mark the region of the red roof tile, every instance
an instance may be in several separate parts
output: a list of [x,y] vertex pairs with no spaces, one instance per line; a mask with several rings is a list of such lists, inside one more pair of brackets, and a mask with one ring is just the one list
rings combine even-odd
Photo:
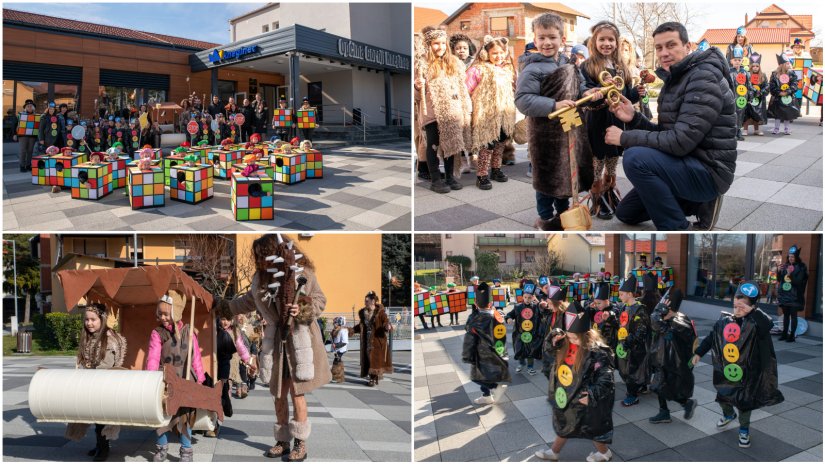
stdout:
[[[791,28],[749,28],[747,31],[748,42],[752,44],[790,44],[790,40]],[[732,42],[736,34],[736,27],[729,29],[709,29],[700,37],[699,42],[703,39],[707,39],[710,44],[727,44]]]
[[419,33],[425,26],[436,26],[442,23],[446,19],[448,15],[440,10],[430,8],[418,7],[414,7],[414,33]]
[[185,47],[201,50],[210,48],[220,45],[212,43],[167,35],[91,23],[8,9],[3,9],[3,22],[11,24],[22,24],[32,26],[38,26],[71,32],[82,32],[119,39],[137,40],[155,43],[161,45]]
[[769,13],[778,14],[786,14],[785,10],[779,7],[775,4],[771,4],[770,6],[759,12],[759,14],[771,14]]
[[790,17],[797,21],[804,29],[811,30],[813,26],[813,22],[812,15],[793,15]]

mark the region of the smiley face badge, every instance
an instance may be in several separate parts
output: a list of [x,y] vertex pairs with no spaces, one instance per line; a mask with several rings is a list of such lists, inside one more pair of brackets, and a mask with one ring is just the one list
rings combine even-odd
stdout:
[[522,319],[532,319],[532,318],[534,314],[532,309],[530,308],[525,308],[521,311],[521,315]]
[[533,328],[533,323],[530,319],[522,321],[521,328],[523,332],[530,332]]
[[623,344],[624,343],[618,343],[616,349],[616,355],[621,359],[622,359],[626,358],[627,354],[627,352]]
[[568,401],[567,395],[563,387],[558,387],[555,391],[555,398],[556,404],[560,409],[564,409],[567,405]]
[[575,361],[576,355],[578,351],[578,345],[570,344],[567,351],[564,361],[566,364],[571,365],[571,366],[575,364]]
[[742,379],[743,375],[743,370],[739,365],[735,364],[727,364],[723,369],[723,374],[728,381],[734,382],[738,382]]
[[621,326],[624,327],[628,324],[629,318],[627,311],[623,311],[625,312],[622,312],[619,319],[620,323]]
[[626,339],[628,335],[628,332],[626,328],[624,327],[620,327],[617,333],[618,340],[621,340],[619,341]]
[[567,387],[571,385],[573,380],[573,374],[571,369],[567,364],[562,364],[557,370],[557,376],[562,386]]
[[730,343],[735,343],[739,339],[741,332],[740,327],[735,323],[728,323],[723,329],[723,336],[726,341]]
[[739,359],[740,354],[737,346],[731,343],[725,344],[722,351],[724,359],[730,363],[736,363]]
[[496,352],[499,356],[503,356],[505,352],[505,346],[503,341],[500,340],[495,342],[494,347]]
[[493,332],[495,338],[500,339],[504,338],[506,335],[506,328],[503,324],[499,324],[494,327]]

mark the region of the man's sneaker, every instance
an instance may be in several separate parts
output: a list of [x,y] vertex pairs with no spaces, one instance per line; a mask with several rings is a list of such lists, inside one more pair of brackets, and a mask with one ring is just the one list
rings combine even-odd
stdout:
[[516,372],[519,373],[524,369],[524,365],[518,365],[516,368]]
[[723,415],[723,416],[716,424],[717,428],[722,428],[729,424],[732,421],[738,417],[737,413],[735,411],[732,416],[728,417]]
[[601,453],[597,451],[590,453],[586,459],[587,462],[606,462],[612,460],[612,452],[608,449],[606,453]]
[[434,192],[442,194],[449,193],[451,189],[443,180],[439,179],[432,182],[430,186],[430,190],[434,191]]
[[461,190],[463,187],[463,185],[459,183],[456,179],[452,178],[451,178],[446,181],[446,183],[451,190]]
[[651,417],[649,420],[650,423],[655,424],[664,423],[668,423],[672,422],[670,415],[668,410],[664,410],[660,409],[659,413],[655,416]]
[[559,455],[555,453],[550,447],[543,450],[537,451],[534,454],[536,457],[544,460],[557,461],[559,460]]
[[527,373],[532,376],[532,375],[536,375],[537,371],[532,367],[528,367],[527,369]]
[[634,405],[639,403],[639,400],[637,396],[627,396],[622,402],[622,406],[627,407]]
[[478,405],[483,405],[492,404],[496,401],[495,400],[492,395],[482,396],[474,400],[474,403]]
[[691,398],[686,403],[684,407],[684,418],[685,420],[689,420],[692,418],[697,404],[696,400],[695,400]]
[[723,201],[723,196],[719,195],[716,199],[706,202],[698,204],[696,211],[697,222],[693,224],[694,229],[706,231],[712,230],[718,220]]
[[739,447],[743,448],[747,448],[750,447],[750,441],[749,430],[740,428],[739,433]]

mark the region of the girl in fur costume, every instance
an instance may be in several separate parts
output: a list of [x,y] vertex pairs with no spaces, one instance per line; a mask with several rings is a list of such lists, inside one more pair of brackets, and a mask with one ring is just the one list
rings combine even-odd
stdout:
[[369,377],[368,386],[377,386],[384,373],[393,373],[392,354],[389,348],[388,338],[393,329],[384,307],[377,302],[378,298],[374,291],[370,291],[365,297],[365,306],[358,312],[359,322],[354,328],[354,332],[361,335],[360,349],[361,371],[361,377]]
[[[277,295],[273,298],[268,291],[268,285],[273,284],[273,274],[268,271],[274,265],[266,257],[282,255],[285,247],[290,247],[296,254],[302,254],[297,246],[288,244],[277,234],[263,235],[252,243],[252,254],[256,269],[249,292],[231,301],[221,300],[217,302],[219,313],[229,315],[256,311],[261,314],[266,323],[261,350],[262,355],[261,366],[271,363],[266,359],[271,357],[272,373],[269,386],[275,405],[276,423],[273,430],[276,444],[264,454],[272,459],[287,456],[289,461],[304,461],[307,457],[306,443],[311,431],[305,394],[323,386],[331,381],[330,368],[320,329],[316,321],[323,313],[326,303],[326,298],[315,277],[312,261],[306,256],[301,256],[302,275],[307,279],[296,304],[282,304]],[[291,395],[294,415],[290,418],[288,401]],[[287,331],[283,329],[291,321]],[[290,316],[284,321],[285,314]]]
[[[451,53],[447,44],[447,31],[428,26],[422,30],[424,41],[424,56],[416,62],[415,96],[417,101],[422,100],[418,123],[425,131],[427,163],[431,178],[430,189],[438,193],[447,193],[453,190],[458,190],[463,187],[456,179],[460,170],[460,163],[456,163],[456,156],[468,148],[470,140],[471,101],[464,82],[465,76],[463,63]],[[438,168],[438,153],[443,156],[446,182],[442,181]]]
[[[84,313],[84,328],[81,332],[76,367],[80,369],[108,369],[122,367],[127,345],[125,339],[107,325],[108,318],[105,305],[99,304],[93,304],[86,307]],[[96,447],[88,452],[88,456],[93,456],[95,461],[107,461],[110,449],[110,441],[117,438],[120,430],[119,426],[95,424]],[[66,438],[77,441],[84,437],[89,424],[69,423],[66,432]]]
[[501,160],[506,141],[514,131],[515,123],[514,87],[515,83],[514,67],[506,62],[508,41],[506,37],[496,38],[485,36],[483,45],[476,59],[466,74],[466,84],[472,100],[472,148],[479,150],[477,165],[477,187],[483,190],[492,189],[490,179],[500,182],[505,182],[509,179],[501,170]]
[[[616,180],[616,168],[623,149],[618,146],[605,144],[604,135],[608,127],[615,126],[624,129],[625,125],[610,112],[606,103],[592,108],[587,113],[586,124],[588,136],[593,156],[594,180],[591,187],[591,197],[594,203],[590,214],[596,214],[601,219],[611,219],[615,208],[618,204],[618,197],[614,191]],[[601,21],[591,28],[591,38],[588,43],[590,57],[582,64],[581,69],[587,89],[598,89],[602,87],[599,77],[606,70],[611,77],[620,76],[626,83],[621,93],[633,103],[639,102],[640,95],[644,95],[644,87],[632,87],[632,73],[622,57],[619,45],[620,35],[618,28],[610,21]]]
[[334,355],[333,365],[331,371],[333,379],[332,383],[342,383],[345,381],[344,368],[342,358],[348,349],[349,333],[351,329],[346,326],[346,318],[343,316],[338,316],[333,319],[333,328],[330,334],[332,346],[332,350]]
[[[172,364],[180,378],[186,378],[186,369],[189,350],[189,337],[191,328],[181,320],[186,301],[185,297],[176,292],[169,292],[169,296],[165,294],[157,304],[156,315],[159,325],[151,332],[146,363],[146,370],[153,371],[162,370],[164,364]],[[168,434],[171,429],[179,434],[181,443],[180,454],[180,462],[193,462],[193,452],[191,437],[190,416],[196,412],[189,408],[181,408],[170,424],[157,430],[158,437],[153,462],[164,462],[168,453]],[[194,381],[202,384],[207,380],[201,358],[197,336],[192,333],[192,354],[191,367]]]

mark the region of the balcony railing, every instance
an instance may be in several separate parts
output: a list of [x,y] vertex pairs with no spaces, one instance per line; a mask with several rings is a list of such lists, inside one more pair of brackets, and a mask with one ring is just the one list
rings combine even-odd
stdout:
[[486,237],[482,236],[477,238],[477,246],[515,246],[538,247],[545,247],[547,243],[546,238],[532,238],[510,237]]

